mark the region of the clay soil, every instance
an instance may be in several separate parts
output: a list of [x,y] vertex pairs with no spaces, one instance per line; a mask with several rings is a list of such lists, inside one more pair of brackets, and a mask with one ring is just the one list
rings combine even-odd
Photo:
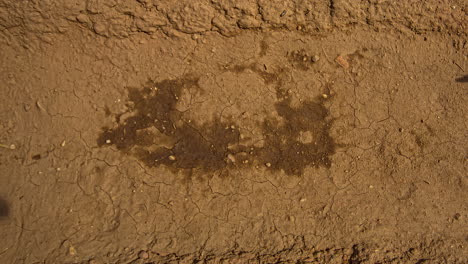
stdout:
[[0,264],[31,264],[276,263],[468,263],[467,93],[468,83],[468,2],[461,0],[390,1],[382,0],[183,0],[65,0],[0,0]]

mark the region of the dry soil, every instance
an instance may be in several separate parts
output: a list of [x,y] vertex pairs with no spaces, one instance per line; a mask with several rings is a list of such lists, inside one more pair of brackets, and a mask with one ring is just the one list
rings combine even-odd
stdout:
[[402,1],[380,0],[180,0],[0,0],[0,263],[11,264],[275,263],[468,263],[467,122],[468,42],[467,0],[422,0]]

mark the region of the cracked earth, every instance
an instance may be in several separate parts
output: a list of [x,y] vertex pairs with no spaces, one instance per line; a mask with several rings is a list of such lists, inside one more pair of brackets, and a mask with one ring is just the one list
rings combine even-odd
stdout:
[[468,263],[467,156],[467,2],[460,0],[398,1],[358,0],[251,1],[207,0],[183,1],[123,0],[17,1],[0,0],[0,224],[0,263],[42,264],[245,263]]

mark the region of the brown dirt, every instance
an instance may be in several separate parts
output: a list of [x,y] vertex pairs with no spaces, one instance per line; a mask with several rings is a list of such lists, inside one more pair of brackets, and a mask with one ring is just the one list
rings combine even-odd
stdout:
[[225,0],[166,1],[146,0],[114,0],[26,1],[0,0],[0,78],[4,86],[0,91],[0,263],[398,263],[468,263],[467,156],[467,1],[459,0],[398,1],[372,0],[235,1]]

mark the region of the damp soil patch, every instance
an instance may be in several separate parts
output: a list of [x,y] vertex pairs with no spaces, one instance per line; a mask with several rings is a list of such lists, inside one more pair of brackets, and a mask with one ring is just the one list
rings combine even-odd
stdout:
[[291,99],[282,88],[281,73],[270,73],[251,66],[232,68],[233,72],[239,73],[248,69],[252,70],[264,79],[264,84],[275,86],[277,99],[274,107],[281,119],[266,117],[259,125],[263,134],[264,144],[260,147],[241,143],[239,126],[233,118],[222,118],[214,117],[211,122],[203,123],[184,119],[183,112],[177,110],[177,105],[184,89],[200,89],[198,79],[189,77],[172,80],[165,80],[158,82],[150,81],[142,88],[128,88],[128,112],[115,115],[116,123],[114,127],[104,127],[97,142],[100,147],[114,147],[126,154],[136,157],[148,167],[164,166],[175,172],[182,171],[209,173],[231,168],[257,168],[264,165],[268,170],[283,171],[289,175],[301,175],[307,167],[331,167],[330,156],[334,154],[336,145],[329,132],[333,121],[329,117],[329,111],[324,105],[324,99],[320,97],[302,103],[298,106],[292,106]]

